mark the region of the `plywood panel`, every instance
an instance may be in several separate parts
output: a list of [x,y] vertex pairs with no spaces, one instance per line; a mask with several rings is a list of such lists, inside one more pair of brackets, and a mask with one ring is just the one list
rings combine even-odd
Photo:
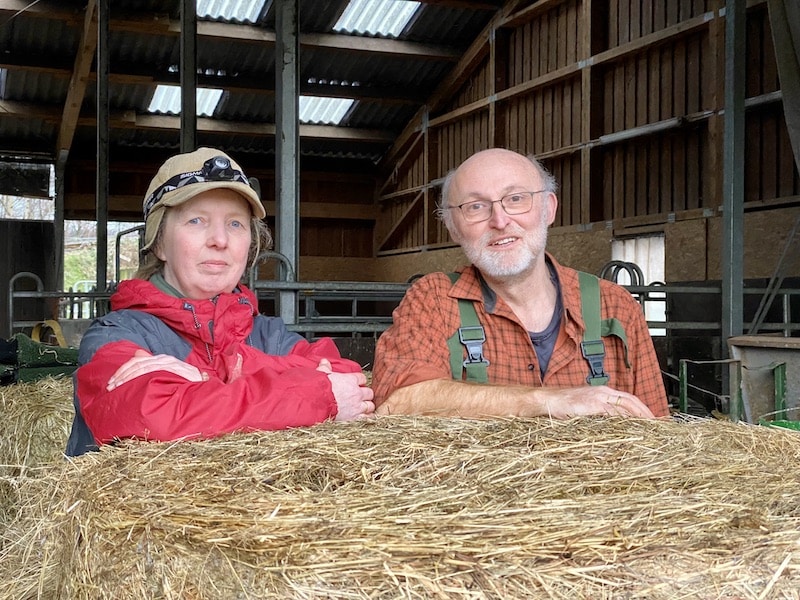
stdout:
[[375,273],[379,281],[405,282],[414,275],[442,271],[448,272],[468,262],[459,247],[433,252],[388,256],[377,258],[375,264]]
[[[722,223],[719,217],[679,221],[665,226],[666,281],[698,281],[720,279],[719,250]],[[800,214],[800,207],[745,214],[745,278],[769,278],[773,272],[791,227]],[[588,231],[578,233],[572,227],[555,227],[549,233],[548,248],[562,264],[597,273],[611,257],[612,229],[596,225]],[[403,281],[414,274],[443,270],[451,270],[466,261],[459,247],[435,252],[389,256],[376,259],[373,274],[376,280]],[[346,279],[353,271],[344,260],[331,273],[338,273],[337,278]],[[351,261],[366,273],[370,270],[367,262]],[[307,260],[313,265],[311,259],[301,259],[301,269]],[[789,276],[800,276],[800,272],[792,272]]]
[[688,221],[681,221],[665,226],[665,276],[666,282],[689,281],[701,281],[707,278],[706,267],[708,252],[706,230],[707,232],[707,219],[697,219]]
[[548,249],[560,263],[573,268],[597,274],[607,262],[611,260],[611,250],[612,230],[602,227],[598,227],[576,235],[574,231],[554,229],[550,231],[548,239]]
[[[744,268],[743,277],[748,278],[758,278],[771,277],[774,273],[789,234],[793,225],[800,216],[800,206],[784,209],[746,213],[744,223]],[[788,276],[800,276],[800,260],[788,261],[794,264],[794,270],[784,274]],[[792,249],[791,257],[800,255],[800,245],[796,242]]]

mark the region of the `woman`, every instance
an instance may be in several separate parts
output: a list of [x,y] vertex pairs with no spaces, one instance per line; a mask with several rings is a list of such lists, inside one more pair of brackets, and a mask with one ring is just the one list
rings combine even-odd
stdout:
[[272,240],[264,223],[265,209],[240,167],[220,150],[202,148],[167,159],[151,182],[143,203],[145,224],[144,259],[135,279],[121,282],[111,300],[112,312],[96,320],[82,338],[75,377],[75,417],[66,453],[73,457],[119,438],[134,438],[158,441],[215,436],[238,430],[265,430],[310,425],[330,419],[347,420],[366,417],[373,412],[372,393],[358,364],[342,358],[330,338],[311,343],[287,330],[280,318],[258,315],[256,296],[239,282],[248,266]]

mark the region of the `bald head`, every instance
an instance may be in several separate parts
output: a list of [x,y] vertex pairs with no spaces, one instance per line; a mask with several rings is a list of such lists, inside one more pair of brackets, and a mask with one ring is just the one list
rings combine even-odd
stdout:
[[[503,148],[491,148],[473,154],[458,167],[448,173],[443,183],[441,197],[435,213],[452,233],[452,211],[447,208],[464,202],[466,197],[480,192],[480,184],[489,176],[507,172],[511,178],[516,174],[529,179],[534,187],[529,189],[544,190],[555,193],[557,189],[557,182],[551,173],[532,155],[528,156]],[[514,183],[509,179],[509,184]]]

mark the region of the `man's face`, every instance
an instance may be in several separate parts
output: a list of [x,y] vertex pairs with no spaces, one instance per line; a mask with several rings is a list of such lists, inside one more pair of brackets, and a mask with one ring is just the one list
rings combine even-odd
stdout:
[[[451,209],[447,224],[453,239],[461,245],[468,259],[489,279],[511,278],[529,272],[538,261],[543,261],[548,227],[554,221],[557,205],[556,195],[551,192],[534,193],[531,210],[522,214],[508,215],[499,202],[493,202],[491,218],[474,224],[466,221],[461,209]],[[524,156],[506,150],[494,149],[481,152],[471,157],[459,167],[451,184],[449,205],[454,206],[478,200],[492,202],[514,192],[538,192],[544,185],[536,169]]]

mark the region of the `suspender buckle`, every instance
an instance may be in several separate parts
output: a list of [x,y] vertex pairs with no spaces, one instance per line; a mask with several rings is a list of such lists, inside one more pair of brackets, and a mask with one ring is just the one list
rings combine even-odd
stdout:
[[486,340],[485,332],[482,326],[468,326],[466,327],[460,327],[458,331],[459,339],[466,349],[467,353],[467,358],[463,362],[463,366],[466,367],[470,365],[479,364],[489,365],[489,361],[483,356],[483,344]]
[[610,378],[604,369],[604,365],[605,349],[602,340],[584,341],[580,343],[582,354],[589,364],[591,373],[587,376],[586,381],[591,385],[602,385],[607,384]]

